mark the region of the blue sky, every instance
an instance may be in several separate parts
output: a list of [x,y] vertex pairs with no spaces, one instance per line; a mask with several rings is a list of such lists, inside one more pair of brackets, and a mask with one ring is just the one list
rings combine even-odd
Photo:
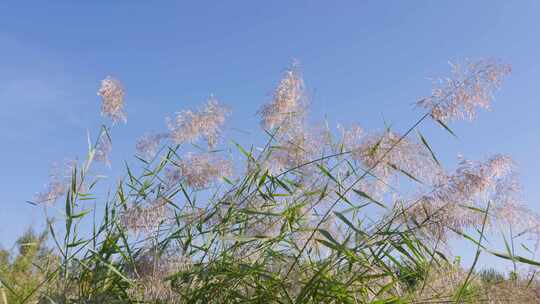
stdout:
[[458,134],[458,139],[451,138],[439,128],[426,124],[422,128],[440,157],[451,169],[459,152],[470,159],[481,159],[495,153],[510,154],[519,164],[526,199],[533,208],[540,212],[540,160],[539,94],[540,82],[540,1],[341,1],[333,5],[326,1],[159,1],[37,1],[33,3],[17,1],[1,1],[0,6],[0,139],[0,193],[2,198],[0,217],[0,246],[9,247],[17,236],[31,224],[42,225],[42,209],[24,203],[46,183],[50,163],[74,156],[83,157],[87,130],[97,130],[102,120],[99,115],[99,99],[96,95],[100,80],[108,74],[121,79],[127,90],[128,125],[115,127],[113,165],[106,173],[113,177],[121,170],[121,160],[132,158],[135,139],[144,132],[164,130],[164,116],[179,110],[198,106],[212,93],[234,110],[226,129],[232,137],[251,138],[236,129],[252,132],[259,122],[254,114],[268,97],[284,69],[296,58],[302,63],[306,84],[310,93],[314,119],[325,117],[333,123],[359,123],[368,130],[383,129],[385,120],[399,130],[405,130],[422,113],[412,105],[417,99],[430,93],[432,78],[449,72],[448,60],[498,58],[513,65],[513,71],[497,94],[491,112],[482,112],[476,123],[460,122],[450,125]]

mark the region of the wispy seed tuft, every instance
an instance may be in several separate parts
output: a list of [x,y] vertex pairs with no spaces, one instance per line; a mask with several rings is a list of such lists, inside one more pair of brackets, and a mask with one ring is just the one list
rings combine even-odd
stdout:
[[124,96],[125,94],[124,89],[120,81],[111,77],[112,76],[108,76],[101,81],[101,86],[97,93],[102,99],[101,114],[110,118],[114,122],[127,122],[127,115],[124,110]]
[[166,121],[170,132],[170,139],[177,144],[181,144],[187,142],[194,142],[201,138],[206,138],[209,147],[214,147],[220,135],[222,125],[224,124],[226,116],[229,114],[229,109],[221,105],[215,97],[211,96],[202,110],[197,111],[185,110],[178,112],[174,118],[168,117]]
[[492,92],[500,86],[504,77],[511,72],[511,66],[491,60],[484,60],[476,62],[461,64],[452,64],[452,78],[441,78],[435,86],[431,96],[424,98],[417,102],[417,106],[428,109],[434,119],[445,122],[453,120],[467,119],[471,120],[475,119],[477,108],[489,109],[491,104],[492,96]]

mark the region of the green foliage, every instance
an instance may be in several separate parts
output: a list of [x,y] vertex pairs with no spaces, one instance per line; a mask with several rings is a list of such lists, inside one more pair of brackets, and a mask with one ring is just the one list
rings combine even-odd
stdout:
[[484,269],[479,272],[479,275],[482,281],[489,284],[494,284],[502,282],[506,279],[505,278],[504,274],[492,268],[487,268],[489,269]]
[[[8,303],[16,303],[16,300],[26,297],[32,293],[32,291],[40,286],[44,276],[50,268],[57,260],[57,256],[54,254],[52,249],[46,246],[47,236],[47,232],[35,233],[32,229],[28,229],[16,242],[13,252],[5,250],[0,250],[0,278],[4,286],[4,291]],[[29,299],[35,299],[35,297],[29,297]]]

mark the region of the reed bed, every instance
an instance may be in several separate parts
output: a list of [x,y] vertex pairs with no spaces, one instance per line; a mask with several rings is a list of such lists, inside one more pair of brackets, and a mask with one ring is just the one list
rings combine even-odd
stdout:
[[[508,155],[496,155],[476,162],[459,156],[454,171],[445,170],[421,129],[425,124],[436,124],[450,136],[455,136],[450,124],[476,118],[479,109],[491,108],[492,97],[512,68],[494,59],[452,64],[452,74],[435,82],[431,93],[417,102],[418,118],[404,131],[387,128],[380,132],[371,132],[358,125],[332,127],[309,123],[309,98],[299,64],[294,64],[284,72],[270,99],[258,109],[263,145],[243,146],[221,135],[233,111],[212,95],[199,109],[182,110],[168,117],[161,133],[146,133],[136,142],[136,165],[125,165],[124,175],[102,192],[103,179],[94,163],[110,164],[115,128],[125,127],[128,117],[124,101],[125,89],[120,81],[112,77],[104,78],[98,91],[104,123],[94,141],[89,138],[88,153],[84,161],[68,161],[55,166],[46,189],[34,196],[32,203],[47,209],[47,231],[40,235],[30,231],[18,242],[18,254],[3,253],[1,265],[1,303],[408,303],[539,303],[540,290],[534,270],[540,263],[517,253],[520,246],[534,254],[539,238],[539,217],[521,201],[516,165]],[[473,243],[477,253],[471,267],[461,266],[448,244],[455,238]],[[516,266],[511,275],[476,268],[481,253],[494,255]],[[488,237],[503,231],[504,249],[490,248]]]

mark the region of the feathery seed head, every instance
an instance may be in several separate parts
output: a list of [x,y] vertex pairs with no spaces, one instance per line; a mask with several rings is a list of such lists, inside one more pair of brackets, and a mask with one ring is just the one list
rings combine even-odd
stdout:
[[230,161],[210,153],[198,154],[193,154],[189,153],[187,157],[181,160],[176,167],[169,169],[166,173],[169,184],[173,184],[181,180],[185,181],[187,185],[195,189],[203,189],[209,186],[214,181],[219,178],[231,176],[233,170],[232,164]]
[[[51,170],[49,174],[50,179],[46,187],[46,190],[35,194],[33,201],[37,203],[44,204],[52,204],[59,198],[66,194],[71,184],[71,180],[74,168],[77,164],[75,160],[66,160],[63,165],[56,163],[53,164]],[[78,186],[82,188],[82,185]]]
[[267,129],[272,129],[278,126],[281,131],[285,132],[292,128],[297,128],[302,122],[306,113],[307,103],[305,92],[304,83],[302,76],[297,65],[294,65],[286,71],[278,86],[274,92],[272,100],[267,104],[263,105],[259,112],[261,119],[261,125]]
[[430,111],[433,118],[444,122],[459,119],[466,119],[473,120],[476,116],[476,108],[490,109],[493,91],[501,85],[503,78],[511,72],[511,66],[490,60],[484,60],[473,63],[467,63],[463,65],[457,64],[452,64],[452,70],[453,78],[440,79],[439,84],[433,90],[432,95],[417,102],[417,106],[428,109]]
[[230,113],[229,109],[219,104],[218,100],[215,97],[211,96],[208,100],[204,109],[197,111],[186,110],[176,113],[176,117],[172,118],[168,117],[166,120],[170,133],[169,135],[172,141],[177,144],[181,144],[187,142],[194,142],[202,137],[206,139],[209,147],[214,147],[220,134],[220,129],[224,123],[226,116]]
[[426,180],[430,181],[439,178],[440,169],[424,146],[420,144],[391,131],[386,131],[385,133],[366,136],[360,144],[353,147],[352,154],[352,158],[361,162],[367,169],[372,168],[370,173],[378,179],[374,182],[380,186],[377,187],[381,192],[387,187],[382,184],[390,182],[390,178],[394,176],[401,170],[420,180]]
[[125,227],[137,233],[144,232],[150,233],[155,231],[167,218],[167,201],[162,197],[150,202],[149,206],[134,205],[127,209],[121,216],[121,221]]
[[139,154],[148,160],[152,159],[156,154],[160,146],[161,141],[168,138],[168,134],[164,133],[155,134],[151,134],[147,133],[142,136],[138,140],[136,144],[136,149]]
[[482,224],[484,215],[480,212],[474,211],[462,205],[483,208],[488,199],[491,203],[491,210],[496,210],[506,202],[501,195],[497,193],[497,189],[508,189],[508,183],[512,183],[512,179],[506,178],[512,173],[513,163],[510,157],[502,155],[496,155],[482,163],[469,161],[462,158],[454,174],[447,176],[446,182],[435,185],[435,189],[431,194],[422,196],[419,202],[406,212],[417,222],[427,221],[427,233],[434,236],[444,238],[449,230],[460,231]]
[[101,87],[97,93],[102,99],[101,112],[103,116],[108,116],[114,123],[121,121],[125,123],[127,122],[127,115],[124,110],[124,97],[125,93],[122,85],[119,80],[115,79],[110,76],[108,76],[101,81]]

